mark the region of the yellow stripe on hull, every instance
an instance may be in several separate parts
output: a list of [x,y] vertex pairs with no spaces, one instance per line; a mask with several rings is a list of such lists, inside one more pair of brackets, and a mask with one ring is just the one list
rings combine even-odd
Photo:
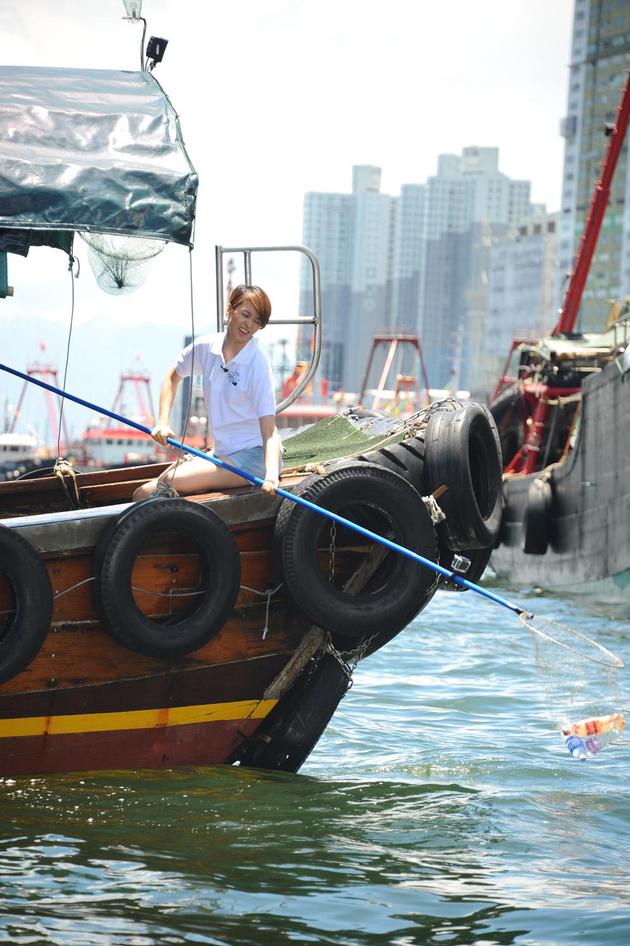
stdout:
[[190,706],[75,715],[29,717],[0,720],[0,738],[13,738],[20,737],[160,728],[230,720],[258,719],[266,717],[278,700],[246,700],[240,701]]

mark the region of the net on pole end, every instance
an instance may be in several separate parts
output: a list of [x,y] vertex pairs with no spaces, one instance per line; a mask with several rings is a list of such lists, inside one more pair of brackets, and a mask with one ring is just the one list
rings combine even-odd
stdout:
[[608,669],[623,669],[625,665],[622,659],[615,655],[608,649],[576,629],[567,626],[550,618],[536,618],[531,614],[525,611],[520,611],[519,618],[525,627],[539,637],[568,651],[580,658],[600,665]]

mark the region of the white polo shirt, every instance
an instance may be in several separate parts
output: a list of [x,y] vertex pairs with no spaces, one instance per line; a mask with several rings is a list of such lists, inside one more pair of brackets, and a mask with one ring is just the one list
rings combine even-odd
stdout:
[[202,375],[204,396],[208,414],[209,430],[217,457],[226,457],[240,450],[262,445],[262,437],[259,424],[259,417],[275,415],[275,398],[271,368],[268,358],[259,347],[255,338],[251,338],[239,353],[228,362],[224,362],[222,350],[226,332],[199,337],[181,352],[176,365],[177,374],[182,377]]

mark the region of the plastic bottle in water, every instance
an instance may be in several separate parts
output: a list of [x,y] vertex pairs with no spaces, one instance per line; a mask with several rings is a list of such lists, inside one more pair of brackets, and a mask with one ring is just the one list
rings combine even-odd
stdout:
[[573,757],[579,759],[586,759],[588,753],[585,742],[579,736],[572,734],[565,737],[565,744],[568,750]]
[[624,715],[618,712],[604,716],[591,719],[581,720],[563,729],[563,735],[574,734],[583,737],[612,733],[616,734],[622,730],[626,725]]
[[562,729],[562,734],[565,738],[565,744],[572,757],[580,759],[585,759],[600,752],[605,746],[609,742],[625,728],[625,717],[620,713],[613,713],[606,716],[581,720]]

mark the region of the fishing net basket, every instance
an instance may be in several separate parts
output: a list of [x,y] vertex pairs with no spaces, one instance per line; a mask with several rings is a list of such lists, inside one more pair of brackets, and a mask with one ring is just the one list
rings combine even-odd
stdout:
[[146,280],[151,260],[161,253],[167,245],[167,241],[149,240],[133,237],[118,236],[99,233],[80,234],[87,245],[89,262],[99,287],[109,294],[116,295],[129,294],[142,286]]

